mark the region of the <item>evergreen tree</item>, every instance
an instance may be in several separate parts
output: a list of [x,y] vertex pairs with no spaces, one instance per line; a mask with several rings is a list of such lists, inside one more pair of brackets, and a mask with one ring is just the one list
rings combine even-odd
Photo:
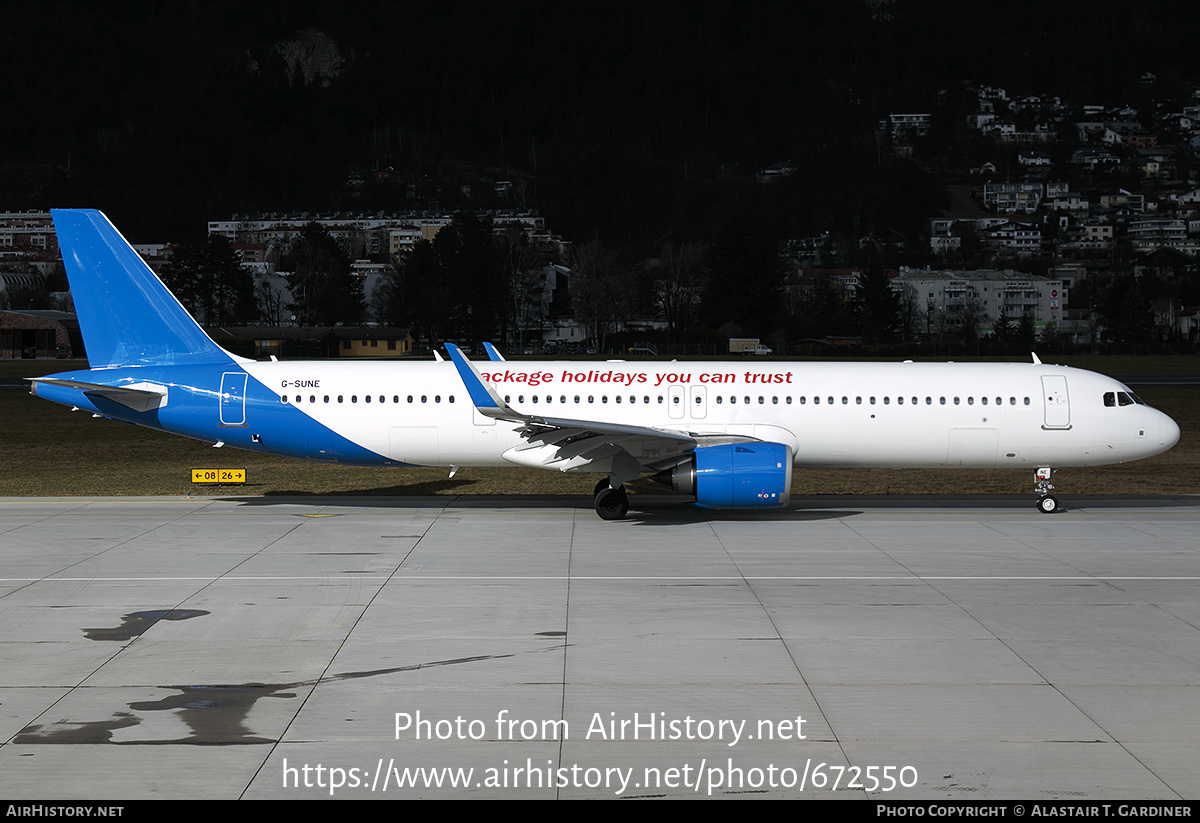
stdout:
[[175,296],[201,324],[212,326],[239,325],[251,322],[256,314],[253,279],[249,269],[242,264],[240,257],[226,238],[220,235],[210,235],[205,241],[177,246],[173,252],[171,262],[163,269],[162,279]]
[[349,258],[335,239],[317,223],[310,223],[294,242],[283,263],[290,271],[288,281],[292,299],[290,307],[298,325],[305,326],[317,325],[330,326],[341,324],[355,325],[361,322],[363,310],[363,293],[361,280],[351,272]]
[[460,339],[474,343],[494,339],[500,327],[504,300],[504,280],[500,257],[492,236],[490,219],[482,220],[471,213],[461,212],[431,240],[418,240],[404,262],[398,283],[392,287],[391,321],[398,324],[403,317],[419,328],[434,342],[449,339]]
[[729,323],[738,325],[746,334],[768,336],[774,331],[780,315],[783,280],[783,269],[779,240],[762,221],[753,221],[741,214],[726,222],[718,232],[708,257],[710,275],[701,304],[702,321],[711,329],[717,329]]
[[1108,338],[1124,344],[1147,340],[1151,337],[1154,326],[1154,315],[1150,301],[1134,276],[1126,274],[1117,276],[1104,291],[1099,308],[1100,317]]
[[891,287],[886,273],[878,263],[872,263],[862,275],[856,297],[856,310],[859,332],[867,342],[878,343],[890,341],[900,326],[900,297]]

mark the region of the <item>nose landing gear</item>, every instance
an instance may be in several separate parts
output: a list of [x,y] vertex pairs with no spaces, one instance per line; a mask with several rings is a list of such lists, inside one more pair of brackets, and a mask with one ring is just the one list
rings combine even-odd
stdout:
[[1059,510],[1059,501],[1050,493],[1054,488],[1050,481],[1057,470],[1047,467],[1037,468],[1035,475],[1036,490],[1038,495],[1037,507],[1039,511],[1045,514],[1052,514]]

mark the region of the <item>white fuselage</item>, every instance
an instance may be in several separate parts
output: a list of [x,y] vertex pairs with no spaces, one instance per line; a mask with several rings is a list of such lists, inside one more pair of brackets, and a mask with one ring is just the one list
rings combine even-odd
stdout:
[[[1122,384],[1103,375],[1065,367],[1023,363],[707,362],[474,362],[483,377],[514,410],[529,415],[649,427],[706,437],[735,436],[782,443],[791,447],[796,467],[945,467],[1012,468],[1090,466],[1137,460],[1167,450],[1178,440],[1179,428],[1169,417],[1143,404],[1105,405],[1105,393],[1129,392]],[[485,417],[475,409],[452,362],[335,362],[247,362],[242,368],[286,402],[327,428],[392,461],[411,464],[464,466],[520,463],[521,425]]]

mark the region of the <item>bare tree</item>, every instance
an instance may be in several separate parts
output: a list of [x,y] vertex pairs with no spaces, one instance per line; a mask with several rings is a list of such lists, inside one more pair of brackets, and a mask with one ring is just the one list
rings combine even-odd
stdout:
[[687,327],[692,323],[703,287],[706,273],[704,246],[699,242],[688,241],[680,244],[664,243],[660,252],[660,266],[655,278],[655,294],[657,303],[667,321],[669,331],[676,332]]
[[278,287],[268,278],[264,277],[259,280],[255,286],[254,292],[258,317],[261,323],[271,326],[282,326],[289,315],[286,309],[287,299],[285,291]]
[[899,321],[900,329],[903,339],[906,344],[916,335],[920,334],[921,329],[924,318],[919,293],[911,283],[904,283],[901,287],[898,295],[899,301]]
[[524,232],[518,226],[509,226],[505,232],[496,239],[506,294],[506,307],[503,314],[504,336],[507,341],[514,332],[518,344],[523,342],[520,338],[522,330],[536,326],[540,329],[544,317],[545,269],[546,262]]
[[608,334],[615,331],[621,321],[625,319],[630,301],[631,286],[627,272],[622,272],[618,265],[616,254],[595,241],[575,247],[570,278],[571,296],[577,319],[587,327],[591,336],[603,351]]

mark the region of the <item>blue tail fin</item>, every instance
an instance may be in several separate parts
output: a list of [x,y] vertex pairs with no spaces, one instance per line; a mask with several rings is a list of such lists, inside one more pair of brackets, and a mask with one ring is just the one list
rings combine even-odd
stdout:
[[212,341],[103,214],[95,210],[71,210],[51,210],[89,362],[92,368],[141,365],[194,365],[231,362],[232,356]]

